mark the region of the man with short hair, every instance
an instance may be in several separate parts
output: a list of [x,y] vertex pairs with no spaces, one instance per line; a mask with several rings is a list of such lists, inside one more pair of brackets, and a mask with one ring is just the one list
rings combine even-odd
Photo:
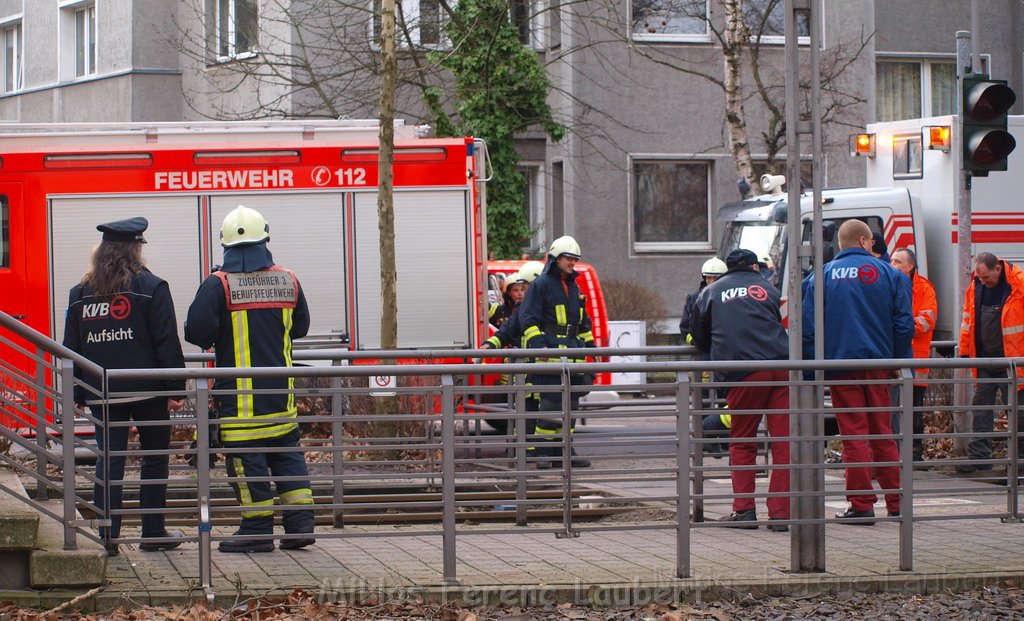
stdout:
[[[840,225],[838,239],[841,252],[823,268],[824,308],[824,359],[885,359],[909,357],[914,325],[911,309],[911,285],[909,279],[887,263],[872,256],[873,237],[870,228],[863,221],[852,219]],[[879,370],[843,370],[826,372],[826,378],[845,382],[829,384],[833,406],[839,409],[836,418],[842,437],[847,492],[872,491],[872,473],[884,490],[900,488],[899,466],[893,465],[870,468],[854,465],[865,462],[899,462],[899,456],[894,439],[845,439],[850,436],[891,435],[889,387],[881,382],[892,376],[890,371]],[[817,284],[811,274],[803,282],[803,342],[805,358],[814,358],[814,288]],[[847,494],[851,507],[835,516],[842,519],[856,519],[859,525],[873,525],[875,494]],[[900,511],[900,494],[893,492],[885,495],[889,517],[899,516]]]
[[[988,252],[981,252],[975,258],[973,279],[966,292],[959,343],[961,356],[971,358],[1012,358],[1024,356],[1024,270]],[[1004,403],[1008,402],[1007,383],[983,380],[1006,379],[1006,370],[979,368],[974,371],[979,381],[972,406],[994,406],[997,392],[1002,393]],[[968,444],[967,455],[970,460],[988,460],[992,458],[992,440],[988,437],[971,439]],[[991,409],[973,411],[973,433],[991,433],[994,428],[994,415]],[[990,464],[956,466],[957,471],[963,474],[991,470]],[[1024,436],[1018,436],[1017,458],[1024,458]],[[1024,378],[1024,368],[1017,367],[1018,378]],[[1024,397],[1024,389],[1018,392],[1018,404]],[[1018,416],[1018,430],[1024,429],[1024,425]]]
[[[788,358],[788,339],[780,314],[781,293],[758,273],[758,256],[745,248],[731,251],[726,260],[728,271],[701,292],[694,307],[692,327],[693,343],[712,360],[784,360]],[[763,410],[786,410],[789,406],[788,371],[777,369],[716,373],[716,381],[737,382],[727,388],[726,399],[729,409],[732,439],[756,437]],[[722,519],[733,527],[756,529],[756,511],[754,498],[744,497],[733,500],[733,513]],[[730,466],[753,466],[756,462],[757,444],[749,442],[734,442],[729,445]],[[731,474],[733,493],[752,494],[755,490],[755,472],[751,469],[733,470]],[[765,414],[768,432],[773,438],[789,436],[789,417],[785,412]],[[767,498],[766,502],[770,520],[788,520],[790,516],[789,498],[780,496]],[[772,467],[768,493],[787,493],[789,489],[789,470]],[[789,442],[771,441],[771,453],[774,466],[789,465]],[[789,531],[785,524],[769,524],[769,530],[781,532]],[[774,382],[770,385],[747,385],[747,383]]]
[[[909,277],[912,284],[912,310],[915,322],[912,349],[914,358],[927,359],[931,357],[931,343],[937,318],[937,298],[934,288],[928,279],[917,273],[917,255],[910,249],[901,247],[892,252],[890,264]],[[912,399],[914,409],[912,425],[914,436],[924,433],[924,413],[920,410],[924,404],[929,368],[919,368],[914,371],[915,378]],[[913,461],[923,461],[923,438],[914,438],[913,443]],[[893,433],[900,433],[900,411],[893,410]]]

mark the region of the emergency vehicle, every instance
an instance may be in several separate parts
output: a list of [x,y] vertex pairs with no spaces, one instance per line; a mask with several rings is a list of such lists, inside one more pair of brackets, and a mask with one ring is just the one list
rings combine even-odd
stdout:
[[[890,252],[899,247],[913,248],[918,258],[918,271],[934,284],[940,306],[934,340],[955,340],[958,335],[963,299],[957,299],[957,198],[961,181],[956,154],[953,150],[956,116],[936,117],[870,124],[851,147],[851,154],[864,158],[867,172],[866,187],[823,191],[824,260],[839,253],[837,241],[830,237],[846,219],[864,220],[874,232],[882,232]],[[972,178],[972,255],[985,250],[1014,263],[1024,262],[1024,208],[1020,203],[1018,181],[1012,172],[1024,169],[1024,151],[1017,149],[1008,156],[1008,171]],[[720,257],[741,246],[773,259],[785,301],[787,241],[787,197],[782,192],[783,177],[767,175],[761,178],[765,195],[722,206],[717,218],[723,224]],[[800,201],[804,244],[811,243],[811,193],[807,190]],[[1024,144],[1024,116],[1009,116],[1008,130],[1020,144]],[[809,261],[801,266],[809,271]]]
[[[218,230],[225,215],[240,204],[259,210],[269,221],[274,260],[297,272],[312,311],[310,338],[357,351],[380,348],[380,260],[377,205],[378,163],[378,127],[376,121],[278,121],[233,123],[140,123],[109,125],[0,125],[0,310],[58,341],[62,340],[68,292],[89,265],[91,249],[99,242],[96,224],[140,215],[149,219],[144,256],[150,269],[169,283],[180,329],[197,287],[222,259]],[[484,188],[485,144],[472,138],[420,138],[418,128],[396,123],[394,189],[399,349],[471,349],[487,337],[487,281]],[[197,349],[183,342],[186,353]]]

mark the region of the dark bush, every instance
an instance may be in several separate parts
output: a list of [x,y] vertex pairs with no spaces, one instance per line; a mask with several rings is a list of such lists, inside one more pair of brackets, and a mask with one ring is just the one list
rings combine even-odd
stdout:
[[608,316],[609,320],[646,320],[648,334],[652,333],[668,315],[665,304],[660,294],[646,287],[631,281],[607,280],[602,282]]

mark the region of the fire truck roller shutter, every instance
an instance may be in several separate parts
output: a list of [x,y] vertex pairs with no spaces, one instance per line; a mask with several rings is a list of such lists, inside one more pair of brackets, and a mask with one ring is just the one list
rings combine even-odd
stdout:
[[[51,300],[54,336],[59,342],[63,336],[69,289],[79,281],[89,265],[92,250],[100,241],[95,229],[97,224],[138,216],[147,218],[149,225],[145,235],[147,243],[143,248],[143,256],[149,269],[168,283],[174,304],[179,336],[183,335],[183,324],[188,306],[203,278],[198,241],[200,237],[200,218],[199,199],[194,195],[161,196],[157,195],[51,198],[48,216],[52,233],[49,246],[50,264]],[[181,341],[185,352],[196,352],[195,346]]]
[[215,195],[211,197],[211,222],[218,224],[211,228],[214,262],[219,265],[223,259],[219,238],[219,225],[227,214],[241,204],[258,211],[266,218],[270,231],[269,249],[273,256],[275,263],[293,271],[298,277],[310,308],[311,323],[308,338],[348,338],[350,332],[347,314],[348,305],[345,283],[345,262],[344,195],[340,192],[304,193],[243,194]]
[[[474,342],[473,314],[475,299],[470,271],[471,245],[469,201],[465,190],[411,190],[395,192],[395,233],[398,311],[398,347],[403,348],[446,348],[471,346]],[[374,349],[380,346],[380,258],[376,192],[355,193],[356,290],[359,313],[359,349]]]

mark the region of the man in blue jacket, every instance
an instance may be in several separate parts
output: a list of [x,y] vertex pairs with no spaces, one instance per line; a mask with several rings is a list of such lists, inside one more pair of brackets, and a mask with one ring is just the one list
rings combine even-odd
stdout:
[[[867,224],[859,220],[848,220],[839,227],[838,238],[841,252],[823,268],[825,345],[824,359],[884,359],[912,357],[911,343],[914,332],[910,281],[896,269],[872,255],[873,235]],[[830,385],[833,406],[837,409],[836,419],[842,436],[891,435],[889,387],[881,382],[892,376],[888,370],[828,371],[826,378],[843,382]],[[848,492],[872,491],[872,468],[852,466],[866,462],[899,462],[899,453],[893,439],[851,440],[843,439],[843,463],[846,464],[846,488]],[[814,357],[814,334],[813,293],[815,285],[813,274],[803,282],[803,342],[805,359]],[[857,519],[856,524],[873,525],[875,494],[848,494],[849,508],[835,517]],[[874,474],[883,489],[900,488],[898,465],[873,468]],[[888,516],[899,516],[899,493],[885,494]]]

